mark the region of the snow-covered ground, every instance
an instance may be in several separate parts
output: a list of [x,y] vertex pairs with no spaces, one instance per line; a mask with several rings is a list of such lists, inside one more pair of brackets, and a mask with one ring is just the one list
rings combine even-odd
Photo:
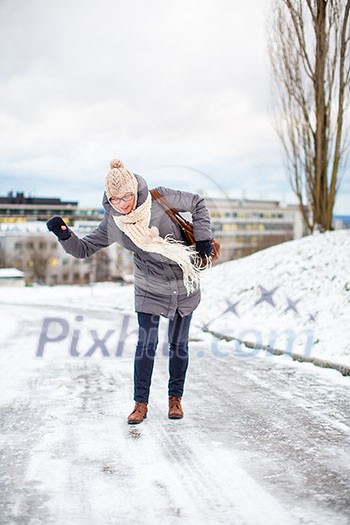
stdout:
[[[1,337],[0,368],[0,523],[34,525],[191,524],[216,523],[242,525],[347,525],[350,521],[350,413],[350,379],[335,371],[292,361],[289,356],[276,356],[220,340],[201,330],[201,326],[249,340],[283,329],[293,330],[295,335],[305,328],[315,331],[311,353],[349,364],[349,233],[343,231],[301,239],[265,250],[252,256],[215,267],[202,277],[203,301],[194,316],[191,334],[191,357],[184,399],[185,419],[178,421],[167,420],[167,392],[166,319],[162,320],[147,421],[136,427],[127,425],[126,418],[132,407],[132,370],[137,328],[133,305],[133,287],[107,283],[84,287],[74,286],[19,288],[0,288]],[[296,303],[297,313],[287,309],[288,299]]]
[[[154,371],[148,419],[137,427],[127,425],[126,418],[132,407],[132,380],[133,358],[136,336],[132,319],[127,326],[128,337],[116,358],[117,343],[127,316],[110,308],[67,304],[63,305],[6,305],[6,319],[13,319],[6,327],[7,337],[2,339],[0,375],[0,524],[5,525],[104,525],[153,524],[318,525],[348,525],[350,516],[350,455],[349,379],[336,371],[294,362],[288,356],[256,355],[252,361],[229,351],[229,342],[220,345],[221,358],[208,351],[212,342],[209,334],[203,334],[201,340],[191,341],[191,357],[184,399],[185,418],[181,421],[167,420],[167,358],[160,344]],[[37,354],[45,319],[53,323],[48,333],[52,340],[44,345],[41,358]],[[110,330],[110,337],[105,339],[104,356],[100,347],[88,357],[97,335],[102,340]],[[164,341],[166,324],[162,323],[160,342]],[[64,320],[70,327],[64,335]]]
[[[196,338],[203,328],[245,341],[332,361],[350,366],[350,230],[340,230],[323,234],[317,234],[281,244],[261,251],[247,257],[218,265],[202,275],[202,300],[193,317],[192,336]],[[25,288],[20,291],[15,288],[0,288],[0,304],[26,304],[70,306],[96,309],[101,307],[127,314],[133,315],[133,287],[110,283],[101,283],[93,286],[66,286]],[[232,342],[230,349],[239,356],[253,358],[259,351]],[[5,323],[7,331],[11,326],[11,320]]]
[[[200,305],[196,312],[196,321],[213,331],[236,337],[241,340],[272,346],[279,349],[350,365],[350,230],[339,230],[305,237],[299,240],[287,242],[264,250],[244,258],[216,266],[202,278],[203,297]],[[254,355],[254,350],[246,351],[238,345],[232,351]]]

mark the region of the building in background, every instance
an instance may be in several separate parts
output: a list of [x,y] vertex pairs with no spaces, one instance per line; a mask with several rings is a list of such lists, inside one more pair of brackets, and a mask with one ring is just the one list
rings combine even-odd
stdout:
[[44,197],[25,197],[23,193],[17,192],[14,197],[13,192],[9,192],[6,197],[0,195],[0,222],[23,222],[36,220],[41,221],[46,221],[51,217],[55,215],[61,216],[68,224],[73,225],[76,220],[102,220],[104,209],[88,208],[78,208],[78,201],[62,201],[58,198]]
[[333,218],[333,225],[334,229],[350,229],[350,215],[335,215]]
[[[75,201],[64,202],[57,198],[25,197],[22,192],[15,195],[11,192],[5,197],[0,197],[0,267],[13,266],[25,273],[27,281],[49,284],[81,284],[106,280],[121,280],[133,273],[133,254],[116,244],[104,249],[87,259],[76,259],[66,253],[51,233],[47,231],[46,221],[54,215],[60,215],[80,238],[95,228],[103,218],[104,210],[99,208],[80,208]],[[302,215],[297,205],[287,204],[283,201],[224,198],[215,198],[204,195],[211,217],[214,237],[221,242],[222,255],[218,263],[245,256],[267,247],[301,237],[307,233],[303,225]],[[191,218],[187,213],[185,218]]]
[[[124,281],[124,277],[131,276],[133,269],[132,254],[116,244],[103,249],[87,259],[77,259],[66,253],[54,235],[48,231],[45,222],[34,221],[22,223],[0,223],[0,267],[14,267],[24,272],[27,285],[34,282],[48,285],[63,284],[88,284],[93,282],[110,281]],[[74,230],[78,237],[82,237],[94,229],[100,223],[91,221],[88,225],[76,223]]]
[[301,237],[307,234],[298,205],[288,204],[282,201],[268,200],[259,200],[205,197],[206,202],[211,216],[214,237],[219,239],[221,243],[221,262],[246,256],[264,248]]

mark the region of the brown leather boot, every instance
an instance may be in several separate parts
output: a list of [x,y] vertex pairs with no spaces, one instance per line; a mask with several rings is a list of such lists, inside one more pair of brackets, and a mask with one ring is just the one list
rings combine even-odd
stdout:
[[132,412],[128,417],[128,424],[137,424],[141,423],[145,418],[146,420],[148,408],[147,407],[148,403],[144,402],[136,402],[134,408]]
[[169,405],[168,418],[171,419],[179,419],[183,418],[183,412],[181,404],[181,397],[173,396],[169,396]]

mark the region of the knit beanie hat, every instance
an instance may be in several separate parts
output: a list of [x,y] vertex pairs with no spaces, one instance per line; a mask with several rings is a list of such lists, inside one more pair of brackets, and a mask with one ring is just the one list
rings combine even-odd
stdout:
[[105,179],[105,189],[108,200],[113,196],[117,194],[125,192],[125,193],[130,192],[134,193],[135,197],[133,209],[135,209],[137,201],[138,184],[135,176],[133,173],[126,169],[122,161],[120,160],[114,159],[110,161],[110,170],[107,175]]

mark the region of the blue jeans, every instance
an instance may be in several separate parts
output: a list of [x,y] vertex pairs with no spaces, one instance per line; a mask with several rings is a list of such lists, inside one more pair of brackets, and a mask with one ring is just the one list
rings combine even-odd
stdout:
[[[134,400],[137,402],[148,402],[155,355],[158,342],[158,332],[160,316],[144,313],[138,313],[139,336],[135,354],[134,365]],[[169,350],[169,371],[168,396],[182,396],[188,363],[188,340],[189,330],[192,314],[182,317],[177,311],[173,320],[169,320],[168,334]]]

